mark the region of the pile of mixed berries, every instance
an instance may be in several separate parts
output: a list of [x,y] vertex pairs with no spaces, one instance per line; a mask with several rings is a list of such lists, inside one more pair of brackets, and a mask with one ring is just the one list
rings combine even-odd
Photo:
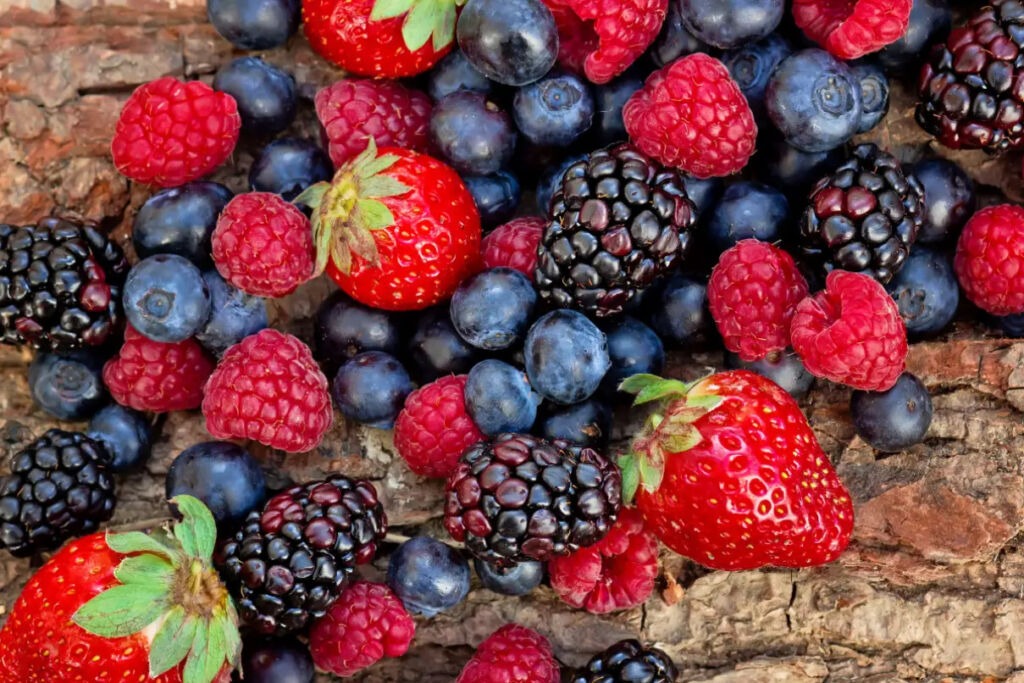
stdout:
[[[237,669],[247,682],[310,683],[317,669],[345,677],[409,650],[419,623],[462,603],[475,573],[486,590],[520,597],[544,584],[572,607],[599,614],[639,607],[655,589],[661,546],[714,570],[812,566],[835,561],[851,541],[854,504],[798,405],[815,381],[847,386],[856,434],[880,453],[900,452],[924,440],[933,414],[928,390],[905,368],[909,342],[946,331],[958,313],[1024,336],[1024,208],[1005,204],[978,209],[972,182],[955,162],[933,157],[905,166],[892,152],[856,138],[886,120],[892,76],[919,72],[917,122],[942,145],[999,153],[1024,147],[1024,0],[1000,0],[961,15],[939,0],[207,0],[209,19],[239,50],[266,50],[300,38],[345,74],[306,103],[292,75],[252,54],[225,64],[210,83],[167,76],[141,86],[126,100],[110,148],[118,171],[155,191],[134,216],[130,262],[121,246],[87,221],[51,216],[27,226],[0,225],[0,340],[37,350],[27,373],[37,406],[58,420],[90,421],[83,431],[52,429],[16,453],[0,483],[0,548],[19,557],[57,551],[30,580],[0,633],[2,680],[228,681]],[[389,535],[387,513],[374,483],[340,474],[271,491],[251,444],[296,454],[317,449],[339,418],[393,433],[394,449],[415,475],[444,480],[444,537]],[[562,671],[545,636],[510,623],[481,643],[457,683],[671,683],[679,674],[665,652],[635,640],[612,643],[581,669]],[[180,452],[166,475],[166,496],[176,521],[165,528],[104,534],[126,474],[145,466],[159,413],[199,410],[213,439]],[[325,274],[339,289],[320,304],[308,339],[272,327],[266,304]],[[667,353],[725,347],[725,369],[688,381],[664,377]],[[238,194],[204,178],[227,162],[240,143],[261,149],[248,173],[250,191]],[[321,125],[321,140],[282,136],[310,103]],[[386,584],[367,581],[359,568],[386,554]],[[643,425],[622,436],[631,401]]]

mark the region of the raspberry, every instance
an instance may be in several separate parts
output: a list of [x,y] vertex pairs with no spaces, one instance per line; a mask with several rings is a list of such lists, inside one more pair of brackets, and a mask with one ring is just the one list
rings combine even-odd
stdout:
[[396,82],[353,79],[345,79],[321,89],[315,96],[315,110],[326,134],[330,156],[336,168],[363,151],[372,136],[379,147],[395,146],[425,152],[429,141],[429,122],[432,108],[430,100],[424,93],[409,89]]
[[820,45],[837,58],[851,60],[879,50],[901,38],[908,29],[913,0],[794,0],[792,11],[795,22],[809,38]]
[[324,617],[314,624],[309,635],[310,652],[317,668],[342,677],[351,676],[385,657],[400,657],[406,653],[415,633],[415,623],[393,592],[385,585],[366,582],[357,582],[346,588]]
[[514,219],[496,228],[482,240],[482,253],[485,268],[508,267],[519,271],[532,280],[537,260],[537,250],[544,229],[547,223],[543,218],[530,216]]
[[464,393],[467,375],[442,377],[414,391],[406,398],[404,406],[396,420],[394,430],[394,441],[396,448],[411,470],[420,476],[446,478],[454,471],[463,452],[470,446],[484,439],[483,435],[470,417],[465,406]]
[[744,239],[724,252],[712,272],[707,291],[709,308],[728,350],[738,354],[742,360],[750,362],[762,359],[789,346],[789,327],[795,308],[808,294],[808,286],[790,254],[770,244],[753,239]]
[[197,342],[191,339],[175,343],[164,343],[151,340],[127,325],[123,344],[117,356],[106,363],[103,372],[103,379],[112,397],[120,404],[139,411],[166,412],[198,408],[203,399],[203,386],[214,369],[214,365]]
[[583,548],[568,556],[552,558],[548,564],[551,586],[563,601],[572,606],[597,615],[634,607],[644,602],[652,594],[658,570],[658,544],[655,536],[644,530],[642,514],[631,508],[622,508],[616,522],[606,537],[594,546]]
[[218,271],[227,281],[242,291],[256,296],[273,297],[286,296],[312,277],[314,270],[314,246],[310,221],[299,209],[276,194],[264,192],[252,192],[235,196],[222,211],[212,236],[212,256]]
[[966,224],[959,238],[954,261],[955,272],[967,298],[978,307],[992,315],[1001,316],[1024,313],[1024,207],[1005,204],[983,209],[975,214]]
[[315,362],[308,347],[295,337],[272,329],[266,329],[246,338],[226,351],[206,385],[202,408],[208,432],[218,439],[249,439],[288,452],[304,452],[316,448],[331,425],[333,415],[327,380]]
[[506,624],[481,643],[473,657],[462,670],[454,683],[558,683],[560,679],[559,667],[553,656],[547,639],[530,629],[514,624]]
[[136,182],[164,187],[173,187],[201,178],[214,170],[230,157],[238,140],[241,123],[236,101],[228,94],[217,92],[201,81],[184,82],[169,76],[143,85],[136,89],[122,108],[111,146],[114,164],[122,174]]
[[578,73],[583,73],[593,83],[604,84],[623,72],[641,56],[659,34],[667,12],[668,0],[543,0],[554,16],[558,29],[560,45],[559,60],[564,67]]
[[650,75],[644,86],[628,100],[623,110],[624,123],[631,139],[640,150],[668,166],[675,167],[700,178],[729,175],[740,171],[748,162],[755,149],[757,129],[749,104],[724,65],[718,60],[698,52],[678,60]]
[[825,290],[804,299],[797,307],[791,323],[792,346],[809,372],[817,376],[858,389],[872,391],[885,391],[893,386],[904,369],[908,349],[906,331],[896,304],[879,283],[868,275],[837,270],[827,276]]

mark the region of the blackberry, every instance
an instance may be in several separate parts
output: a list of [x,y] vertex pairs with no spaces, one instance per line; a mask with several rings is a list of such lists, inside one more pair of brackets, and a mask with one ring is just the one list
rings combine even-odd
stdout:
[[569,683],[675,683],[678,673],[674,664],[667,654],[657,648],[645,647],[636,640],[631,639],[618,642],[592,658],[585,667],[575,672]]
[[446,490],[445,525],[453,539],[464,542],[475,557],[498,567],[510,567],[520,561],[545,561],[597,543],[606,535],[616,519],[621,502],[621,475],[616,467],[593,449],[573,446],[563,441],[549,441],[521,434],[503,434],[491,441],[474,445],[463,454],[456,470],[448,479]]
[[811,192],[808,206],[801,217],[799,243],[805,265],[821,275],[835,269],[866,273],[884,284],[901,268],[923,224],[924,214],[923,189],[916,177],[904,172],[897,159],[872,144],[862,144],[853,149],[851,157],[834,172],[818,181]]
[[921,100],[916,111],[916,118],[920,126],[948,147],[955,149],[983,149],[990,152],[999,152],[1024,146],[1024,88],[1020,87],[1024,65],[1024,0],[1002,0],[981,8],[968,21],[966,25],[953,31],[945,43],[935,46],[921,70],[918,85]]
[[35,225],[19,226],[0,224],[0,342],[18,345],[27,344],[44,351],[63,351],[102,345],[122,324],[121,291],[128,264],[120,247],[92,227],[52,216]]
[[661,275],[673,268],[685,254],[689,243],[696,210],[686,191],[683,179],[678,172],[663,167],[628,144],[618,144],[595,152],[568,167],[551,200],[548,224],[544,231],[538,253],[535,282],[543,299],[559,308],[575,308],[597,318],[619,314],[631,299],[646,289]]
[[386,532],[387,520],[373,485],[367,481],[350,479],[342,475],[334,475],[325,480],[292,487],[272,497],[260,511],[250,512],[239,531],[217,549],[215,561],[235,597],[242,618],[259,633],[280,636],[300,630],[324,614],[335,601],[357,565],[372,561]]
[[109,454],[99,442],[81,433],[51,429],[13,456],[10,475],[0,477],[0,545],[17,557],[27,557],[39,551],[55,549],[71,538],[91,533],[112,516],[116,500]]

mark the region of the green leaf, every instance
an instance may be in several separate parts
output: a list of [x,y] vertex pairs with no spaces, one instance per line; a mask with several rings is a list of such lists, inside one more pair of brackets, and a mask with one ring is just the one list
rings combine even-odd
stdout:
[[227,659],[225,632],[222,623],[215,619],[208,624],[209,631],[208,646],[209,655],[206,673],[209,675],[209,681],[214,678]]
[[72,617],[73,621],[88,632],[106,638],[122,637],[137,633],[155,621],[169,609],[167,585],[156,584],[144,585],[136,584],[115,586],[99,594],[80,607]]
[[376,147],[374,147],[374,157],[368,160],[359,166],[357,174],[361,183],[368,179],[379,175],[390,168],[399,161],[399,156],[392,154],[385,154],[376,158]]
[[448,46],[454,40],[456,25],[456,3],[446,1],[436,15],[435,24],[433,31],[433,38],[432,47],[435,52],[439,52]]
[[371,265],[377,266],[379,260],[379,256],[375,239],[370,231],[360,230],[352,230],[346,243],[347,248],[353,253],[359,256],[365,261]]
[[676,454],[686,452],[698,445],[704,439],[698,429],[692,427],[683,433],[678,433],[666,434],[659,439],[660,443],[665,450]]
[[713,394],[701,394],[692,392],[687,395],[687,406],[704,410],[705,414],[714,410],[724,401],[724,397]]
[[[353,232],[380,230],[394,225],[395,221],[393,213],[383,202],[373,199],[359,199],[356,203],[352,219],[354,226]],[[360,253],[359,249],[354,247],[355,253]]]
[[170,548],[158,539],[155,534],[151,535],[137,531],[120,533],[107,533],[106,541],[111,550],[121,554],[152,553],[166,558],[172,561],[176,561],[178,553]]
[[351,273],[352,261],[352,253],[347,243],[337,240],[333,244],[331,250],[331,259],[336,269],[342,273],[347,274]]
[[307,206],[314,210],[318,209],[322,203],[324,195],[332,187],[329,182],[324,181],[316,183],[308,187],[296,197],[292,201],[293,204],[302,204]]
[[418,0],[406,17],[402,27],[402,34],[406,47],[411,51],[415,52],[424,46],[430,39],[435,27],[438,10],[437,0]]
[[212,559],[217,537],[216,523],[210,510],[200,501],[196,498],[188,495],[180,495],[170,499],[170,503],[176,506],[184,518],[174,526],[174,534],[181,543],[183,549],[187,555],[204,560]]
[[640,479],[640,474],[637,455],[629,454],[621,456],[618,460],[618,464],[622,472],[622,492],[624,504],[631,504],[639,487]]
[[114,572],[115,577],[123,584],[143,584],[162,583],[169,587],[173,578],[175,568],[166,558],[153,554],[141,554],[131,556],[123,559]]
[[372,136],[368,139],[366,148],[349,163],[353,171],[358,175],[363,167],[372,162],[377,158],[377,146],[374,138]]
[[333,231],[323,222],[316,220],[314,222],[314,240],[316,257],[315,272],[316,275],[323,273],[331,256],[332,250],[332,245]]
[[370,15],[370,21],[380,21],[404,15],[410,10],[413,4],[414,0],[376,0]]
[[193,642],[199,621],[196,616],[186,617],[184,609],[180,606],[175,606],[169,611],[165,620],[155,635],[150,647],[149,665],[151,678],[155,678],[175,667],[187,656]]
[[208,624],[199,624],[196,629],[189,654],[182,675],[183,683],[209,683],[213,677],[204,679],[203,676],[210,666],[209,660],[211,656],[208,646],[209,634]]
[[378,174],[361,181],[359,187],[361,197],[370,198],[383,198],[403,195],[409,192],[412,188],[396,179],[386,175]]
[[652,444],[647,457],[641,456],[638,459],[640,483],[649,492],[655,492],[660,487],[664,474],[664,460],[657,445]]
[[237,616],[229,602],[228,614],[215,619],[212,628],[219,628],[223,631],[225,644],[225,658],[227,662],[233,664],[237,662],[241,652],[242,644],[237,622]]

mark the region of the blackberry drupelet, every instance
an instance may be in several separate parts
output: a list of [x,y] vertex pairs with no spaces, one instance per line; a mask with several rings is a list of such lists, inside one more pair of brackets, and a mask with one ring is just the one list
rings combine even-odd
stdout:
[[866,273],[885,285],[902,266],[921,228],[924,217],[924,193],[921,185],[915,176],[904,171],[896,159],[873,144],[863,144],[854,148],[849,159],[830,175],[818,181],[811,193],[808,205],[800,220],[799,246],[805,265],[820,275],[835,269]]
[[1024,7],[1022,0],[998,0],[977,11],[964,26],[953,30],[944,44],[936,45],[921,70],[918,86],[921,100],[915,113],[919,125],[948,147],[955,149],[983,149],[990,152],[999,152],[1024,146],[1024,88],[1021,75],[1024,69]]
[[0,477],[0,545],[17,557],[26,557],[40,551],[55,549],[71,538],[95,532],[100,523],[111,519],[116,501],[110,455],[99,442],[81,433],[51,429],[13,456],[10,475]]
[[387,520],[373,485],[367,481],[350,479],[342,475],[334,475],[325,480],[292,487],[271,498],[261,511],[252,511],[234,537],[222,543],[215,554],[215,561],[235,597],[242,618],[255,630],[263,634],[280,636],[300,630],[324,614],[335,601],[357,565],[371,561],[386,531]]
[[474,445],[465,452],[446,485],[445,525],[450,535],[458,541],[463,541],[475,557],[498,567],[509,567],[520,561],[544,561],[596,543],[606,535],[616,519],[621,502],[621,476],[618,468],[593,449],[574,446],[562,441],[549,441],[522,434],[503,434],[492,440]]
[[16,226],[0,223],[0,342],[17,345],[27,344],[44,351],[63,351],[102,345],[122,325],[121,288],[129,265],[120,247],[92,227],[51,216],[34,225]]
[[663,167],[628,144],[618,144],[592,153],[586,158],[568,167],[551,201],[548,224],[542,236],[534,278],[542,298],[557,307],[578,309],[592,316],[605,317],[620,313],[630,300],[675,266],[686,253],[696,212],[679,172]]
[[571,683],[675,683],[678,673],[674,664],[667,654],[656,648],[644,647],[636,640],[630,639],[618,642],[592,658],[585,667],[576,671],[571,679]]

